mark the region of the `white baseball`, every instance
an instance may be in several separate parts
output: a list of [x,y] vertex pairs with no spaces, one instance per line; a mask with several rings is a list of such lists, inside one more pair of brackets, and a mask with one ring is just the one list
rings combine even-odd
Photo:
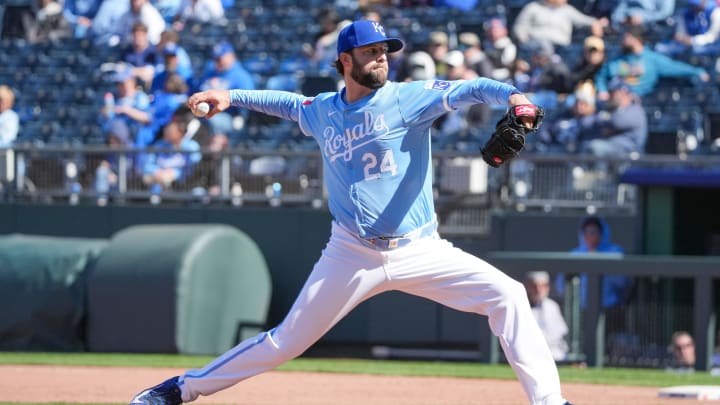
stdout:
[[208,114],[210,110],[210,105],[206,102],[201,102],[197,104],[195,109],[194,114],[199,117],[203,117]]

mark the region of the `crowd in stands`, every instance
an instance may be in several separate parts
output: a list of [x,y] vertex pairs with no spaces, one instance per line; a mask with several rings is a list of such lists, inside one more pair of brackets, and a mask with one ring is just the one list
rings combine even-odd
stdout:
[[[586,153],[601,157],[626,157],[645,153],[647,138],[661,125],[663,130],[701,124],[682,121],[680,111],[706,111],[718,97],[716,64],[719,54],[720,8],[715,0],[613,0],[581,1],[553,0],[480,2],[468,1],[311,1],[301,7],[284,0],[30,0],[3,7],[0,63],[0,147],[23,141],[103,143],[143,148],[160,144],[191,151],[211,146],[216,135],[231,147],[241,144],[256,147],[306,147],[306,142],[276,121],[234,108],[199,123],[208,129],[206,139],[168,135],[189,126],[181,112],[188,94],[203,89],[262,88],[302,92],[307,95],[341,87],[333,68],[337,32],[357,17],[381,21],[387,29],[407,40],[406,49],[390,56],[391,80],[469,80],[484,76],[513,84],[548,111],[542,130],[529,140],[528,151],[538,153]],[[482,105],[451,113],[436,122],[433,140],[439,148],[475,150],[486,140],[503,111]],[[136,171],[150,183],[169,184],[182,173],[156,174],[163,159],[151,155],[142,162],[136,162]],[[191,166],[199,161],[192,154],[181,163]],[[38,109],[59,114],[37,113]]]

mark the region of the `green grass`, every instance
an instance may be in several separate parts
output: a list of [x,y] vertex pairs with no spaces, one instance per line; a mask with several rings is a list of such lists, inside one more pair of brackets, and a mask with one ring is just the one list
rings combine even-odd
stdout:
[[[510,367],[506,365],[491,365],[478,363],[378,360],[332,359],[321,359],[299,358],[283,365],[278,370],[289,371],[302,371],[388,375],[429,376],[468,378],[481,378],[514,379],[515,377]],[[198,368],[211,361],[214,357],[161,354],[75,353],[40,353],[0,352],[0,364],[29,364],[93,366],[155,367]],[[568,382],[644,386],[705,385],[720,385],[720,377],[714,377],[706,372],[698,372],[691,374],[682,374],[670,373],[663,370],[606,368],[599,369],[591,368],[584,369],[565,367],[560,367],[561,381]]]

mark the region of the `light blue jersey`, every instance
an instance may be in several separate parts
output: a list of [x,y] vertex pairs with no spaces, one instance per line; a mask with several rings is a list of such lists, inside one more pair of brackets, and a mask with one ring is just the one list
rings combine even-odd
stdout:
[[231,90],[231,104],[297,122],[304,134],[314,137],[320,147],[323,157],[325,179],[329,197],[329,208],[335,220],[346,228],[364,238],[404,235],[432,221],[435,215],[432,188],[432,173],[430,139],[430,128],[434,120],[448,111],[478,103],[507,104],[510,96],[519,92],[514,86],[482,78],[470,81],[447,81],[435,80],[400,83],[389,82],[365,98],[350,103],[344,102],[344,92],[323,93],[311,98],[288,92]]

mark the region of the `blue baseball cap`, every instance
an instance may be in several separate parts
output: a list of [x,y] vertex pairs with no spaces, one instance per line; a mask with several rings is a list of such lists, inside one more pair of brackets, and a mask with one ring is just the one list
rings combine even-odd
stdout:
[[163,55],[166,56],[176,56],[179,48],[177,44],[173,42],[168,42],[165,46],[163,50]]
[[221,57],[228,53],[233,52],[234,52],[234,50],[232,46],[229,42],[224,41],[215,45],[213,49],[213,58],[216,59]]
[[122,67],[117,70],[114,73],[111,78],[112,81],[118,83],[124,82],[132,78],[134,78],[131,67]]
[[611,79],[607,85],[608,91],[613,91],[620,90],[631,91],[631,89],[629,85],[620,77],[615,76]]
[[402,40],[392,37],[387,37],[384,29],[380,23],[368,20],[360,20],[352,23],[342,29],[338,36],[337,47],[338,54],[349,51],[355,48],[382,42],[388,43],[388,53],[396,52],[403,48],[404,44]]

